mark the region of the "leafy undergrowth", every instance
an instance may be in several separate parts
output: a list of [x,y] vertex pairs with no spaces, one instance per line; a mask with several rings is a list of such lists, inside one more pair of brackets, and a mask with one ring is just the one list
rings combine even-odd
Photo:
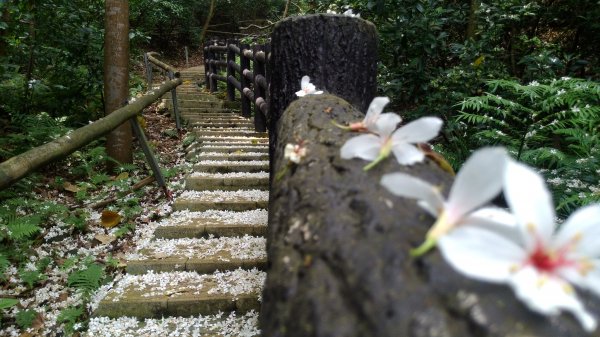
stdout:
[[[116,175],[105,172],[106,156],[102,142],[98,141],[29,177],[0,193],[0,336],[48,336],[79,335],[79,331],[85,331],[90,312],[88,305],[92,293],[113,278],[124,269],[123,256],[134,244],[133,230],[138,226],[160,218],[169,211],[168,200],[152,178],[152,174],[136,141],[134,164],[122,165]],[[167,180],[175,182],[170,188],[177,188],[181,173],[175,164],[182,160],[181,142],[172,120],[161,113],[153,106],[144,111],[143,120],[147,135]]]

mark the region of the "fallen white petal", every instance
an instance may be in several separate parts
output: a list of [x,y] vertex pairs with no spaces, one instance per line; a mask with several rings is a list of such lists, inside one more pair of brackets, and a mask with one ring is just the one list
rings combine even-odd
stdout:
[[427,142],[437,136],[443,123],[442,120],[436,117],[423,117],[409,123],[399,128],[392,136],[394,143],[400,142],[419,143]]
[[413,145],[406,143],[401,143],[393,146],[392,150],[398,162],[402,165],[411,165],[423,161],[425,157],[424,153],[418,149]]

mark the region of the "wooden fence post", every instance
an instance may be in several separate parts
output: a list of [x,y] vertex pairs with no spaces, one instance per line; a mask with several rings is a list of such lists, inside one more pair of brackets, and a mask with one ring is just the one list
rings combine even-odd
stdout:
[[210,55],[209,46],[207,43],[204,47],[203,52],[203,58],[205,77],[205,87],[206,89],[210,89],[210,77],[209,79],[210,65],[209,67]]
[[152,64],[149,62],[148,57],[148,53],[144,53],[144,61],[146,73],[147,84],[147,88],[146,90],[148,91],[152,89]]
[[295,92],[300,90],[300,79],[307,74],[319,90],[324,90],[343,98],[364,113],[376,94],[377,62],[377,35],[375,26],[371,23],[361,19],[340,15],[315,14],[311,15],[291,17],[279,22],[273,30],[271,42],[269,105],[268,124],[270,135],[270,152],[273,156],[274,144],[277,136],[275,132],[277,122],[286,107],[297,98]]
[[249,49],[249,44],[240,44],[240,69],[241,67],[240,81],[242,90],[241,97],[241,104],[242,116],[249,118],[251,115],[251,102],[249,98],[243,93],[244,88],[250,88],[250,83],[246,77],[243,73],[245,69],[251,70],[250,61],[247,57],[245,57],[243,53],[244,49]]
[[[265,88],[262,87],[261,83],[261,78],[265,79],[266,83],[265,72],[265,60],[260,61],[256,55],[260,52],[264,53],[265,45],[254,45],[253,47],[255,56],[254,63],[254,87],[255,101],[260,97],[265,101],[267,101],[266,92]],[[254,115],[254,119],[255,131],[260,132],[266,132],[266,122],[265,115],[262,111],[260,105],[255,103]]]
[[[228,41],[227,46],[228,46],[227,53],[227,78],[229,78],[229,76],[233,76],[235,75],[235,71],[233,67],[230,63],[234,63],[236,59],[236,55],[235,51],[229,48],[229,44],[235,44],[237,45],[236,41]],[[228,100],[230,101],[234,101],[235,99],[235,88],[233,84],[228,79],[227,84],[227,92]]]
[[210,46],[209,48],[209,66],[211,74],[210,79],[210,92],[212,93],[217,91],[217,79],[213,76],[218,74],[218,67],[216,63],[217,59],[217,52],[210,49]]

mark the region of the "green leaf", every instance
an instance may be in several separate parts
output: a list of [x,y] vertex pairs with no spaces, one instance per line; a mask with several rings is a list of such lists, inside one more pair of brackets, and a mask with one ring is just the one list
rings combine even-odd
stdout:
[[100,287],[105,275],[103,267],[98,264],[93,263],[86,268],[82,270],[75,271],[69,275],[67,283],[69,287],[73,287],[82,290],[85,294],[89,294]]
[[34,310],[31,309],[27,310],[19,311],[16,315],[16,323],[23,329],[29,328],[38,315],[38,313]]
[[9,308],[13,306],[18,304],[20,302],[16,299],[8,298],[0,298],[0,309],[4,309]]

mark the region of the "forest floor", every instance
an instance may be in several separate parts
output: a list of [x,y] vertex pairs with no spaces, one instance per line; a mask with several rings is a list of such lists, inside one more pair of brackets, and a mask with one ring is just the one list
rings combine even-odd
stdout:
[[[11,209],[19,220],[38,214],[39,232],[28,240],[13,241],[22,258],[12,256],[4,269],[4,278],[0,280],[0,303],[1,317],[0,336],[48,336],[79,335],[81,331],[85,331],[91,310],[92,292],[124,270],[123,257],[145,233],[135,229],[162,218],[171,212],[169,201],[153,179],[138,144],[134,141],[134,164],[121,167],[120,173],[110,174],[105,172],[103,142],[97,141],[59,162],[52,164],[34,176],[2,193],[0,200],[5,211]],[[182,178],[184,162],[182,144],[185,134],[179,136],[172,119],[161,111],[157,103],[143,111],[143,127],[169,182],[169,190],[179,190]],[[9,250],[9,242],[4,240],[2,253]],[[15,300],[19,302],[9,307],[7,303]]]

